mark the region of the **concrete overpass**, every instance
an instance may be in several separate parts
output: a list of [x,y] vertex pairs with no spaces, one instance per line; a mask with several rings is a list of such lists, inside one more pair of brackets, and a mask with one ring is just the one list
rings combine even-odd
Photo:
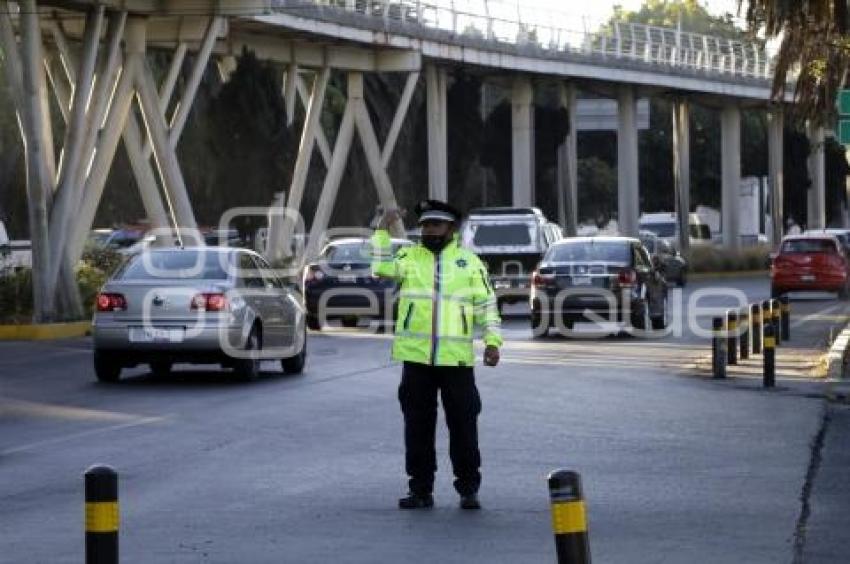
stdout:
[[[283,254],[294,228],[315,146],[328,169],[311,231],[314,246],[327,227],[354,134],[360,138],[383,206],[396,205],[387,167],[413,93],[424,69],[428,115],[429,194],[438,198],[452,198],[447,182],[447,67],[463,65],[508,81],[512,95],[513,204],[534,205],[533,95],[536,82],[557,83],[561,102],[575,122],[576,91],[582,88],[604,93],[618,101],[618,211],[622,233],[637,234],[639,206],[636,100],[641,94],[673,97],[676,198],[683,247],[687,247],[687,211],[689,207],[688,105],[695,100],[721,108],[724,243],[732,249],[739,245],[737,194],[740,181],[740,117],[742,108],[769,112],[770,183],[774,194],[774,240],[782,235],[782,106],[771,103],[772,60],[756,45],[673,29],[618,23],[605,32],[576,31],[496,13],[501,3],[491,0],[461,2],[382,0],[287,1],[181,0],[164,3],[153,0],[33,0],[0,3],[0,38],[3,42],[6,77],[13,90],[27,147],[28,185],[38,304],[54,304],[54,289],[68,285],[96,211],[117,145],[123,138],[148,214],[156,228],[196,227],[175,149],[209,59],[216,59],[224,76],[234,68],[236,56],[246,49],[285,67],[284,94],[290,124],[299,98],[307,110],[288,198],[270,223],[271,248]],[[386,140],[381,146],[363,100],[363,72],[406,72],[407,81]],[[574,232],[577,221],[576,135],[574,127],[559,151],[558,181],[559,217],[568,232]],[[348,100],[333,148],[319,125],[330,70],[348,73]],[[813,228],[825,222],[822,142],[812,156],[813,184],[808,222]],[[60,161],[54,156],[47,95],[49,82],[67,124]],[[156,85],[146,59],[147,49],[172,50],[172,66],[162,84]],[[179,103],[171,102],[178,73],[188,51],[195,54],[193,67]],[[73,302],[72,292],[58,292],[59,301]],[[131,109],[137,100],[144,130]],[[823,129],[813,129],[813,140],[822,139]]]

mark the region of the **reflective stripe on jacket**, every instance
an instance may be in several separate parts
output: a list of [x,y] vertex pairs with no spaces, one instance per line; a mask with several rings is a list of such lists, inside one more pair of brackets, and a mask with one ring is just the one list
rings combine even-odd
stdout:
[[373,258],[372,271],[377,276],[391,278],[399,282],[399,298],[392,358],[397,360],[444,366],[474,366],[473,335],[475,327],[483,328],[485,345],[501,346],[500,321],[495,295],[490,284],[486,267],[474,253],[461,247],[453,240],[436,256],[421,244],[401,249],[392,256],[390,234],[385,230],[377,230],[372,239]]

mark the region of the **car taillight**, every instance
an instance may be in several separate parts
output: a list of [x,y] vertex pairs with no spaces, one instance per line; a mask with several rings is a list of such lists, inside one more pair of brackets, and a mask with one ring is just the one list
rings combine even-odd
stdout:
[[228,300],[224,294],[216,293],[202,293],[194,296],[191,301],[191,310],[216,311],[223,311],[228,309]]
[[309,283],[316,282],[324,278],[325,274],[318,265],[308,266],[305,270],[305,275],[304,280],[305,284]]
[[534,271],[532,275],[532,284],[536,287],[542,287],[546,286],[550,284],[554,281],[555,277],[554,273]]
[[619,272],[618,277],[618,284],[621,286],[631,286],[635,284],[637,280],[637,274],[635,270],[630,269],[626,269]]
[[127,308],[127,302],[124,296],[118,293],[98,293],[96,300],[96,307],[98,312],[125,311]]

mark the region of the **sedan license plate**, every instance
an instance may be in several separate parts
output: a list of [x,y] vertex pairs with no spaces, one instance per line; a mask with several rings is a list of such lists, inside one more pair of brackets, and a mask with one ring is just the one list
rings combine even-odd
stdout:
[[144,326],[142,327],[130,327],[129,334],[129,338],[130,342],[139,343],[181,343],[184,339],[184,328],[161,328]]
[[339,281],[345,283],[356,283],[357,281],[357,276],[355,275],[339,275],[338,278]]
[[815,281],[815,275],[809,274],[805,274],[807,275],[801,275],[800,277],[801,281],[806,282],[811,282]]
[[592,284],[592,280],[591,277],[585,277],[577,276],[572,278],[573,286],[587,286]]

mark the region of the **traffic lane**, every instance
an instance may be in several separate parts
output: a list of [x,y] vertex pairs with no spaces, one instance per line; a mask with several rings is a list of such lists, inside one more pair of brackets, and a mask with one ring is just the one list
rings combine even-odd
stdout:
[[[404,514],[395,508],[396,497],[404,492],[402,430],[396,395],[400,367],[384,365],[390,350],[388,339],[349,332],[311,335],[310,347],[328,347],[330,359],[296,379],[270,378],[248,386],[221,387],[203,378],[170,385],[139,376],[128,385],[106,386],[79,383],[92,403],[106,401],[115,409],[136,410],[156,404],[161,421],[3,455],[0,477],[9,486],[0,497],[1,541],[15,561],[78,561],[81,548],[81,470],[96,460],[115,464],[122,473],[122,549],[129,558],[155,562],[204,561],[380,562],[399,559],[415,562],[487,562],[552,561],[553,554],[545,473],[565,465],[582,472],[587,492],[593,553],[605,562],[722,561],[774,562],[786,558],[798,506],[796,500],[808,461],[808,442],[816,427],[818,402],[790,390],[766,394],[705,380],[674,378],[661,366],[585,366],[569,362],[520,364],[509,362],[495,369],[477,369],[484,406],[481,422],[485,510],[474,515],[458,511],[451,485],[444,427],[440,422],[437,510]],[[581,345],[610,356],[609,341]],[[78,358],[70,373],[91,370]],[[552,347],[571,347],[577,343],[552,341]],[[324,364],[345,369],[323,371]]]

